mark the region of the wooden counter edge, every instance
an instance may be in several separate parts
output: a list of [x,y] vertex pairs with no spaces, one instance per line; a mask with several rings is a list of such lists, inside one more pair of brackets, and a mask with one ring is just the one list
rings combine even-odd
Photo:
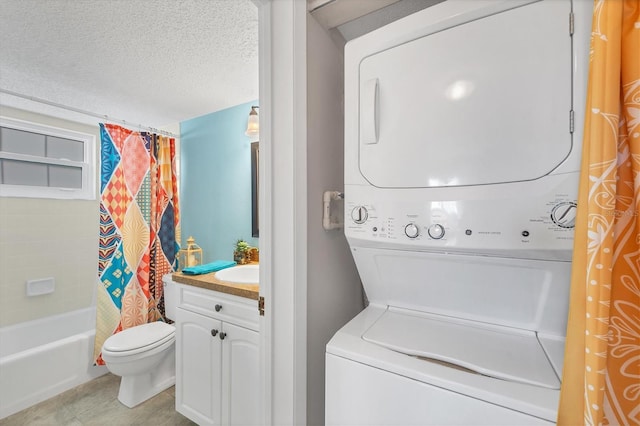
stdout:
[[259,284],[246,284],[232,283],[219,280],[215,278],[215,272],[199,275],[186,275],[180,272],[172,273],[172,279],[177,283],[189,285],[201,288],[220,292],[250,299],[258,300],[259,296]]

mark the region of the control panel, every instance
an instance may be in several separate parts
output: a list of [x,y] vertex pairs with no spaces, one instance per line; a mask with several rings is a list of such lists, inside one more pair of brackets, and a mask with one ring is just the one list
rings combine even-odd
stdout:
[[398,197],[394,199],[386,199],[386,193],[374,188],[359,188],[359,197],[346,192],[345,203],[345,233],[351,245],[382,246],[406,250],[433,250],[472,253],[558,260],[570,260],[573,246],[573,235],[577,212],[577,202],[570,194],[576,192],[564,189],[562,184],[537,196],[521,191],[517,199],[502,195],[500,199],[483,199],[479,197],[457,200],[417,199],[420,197]]

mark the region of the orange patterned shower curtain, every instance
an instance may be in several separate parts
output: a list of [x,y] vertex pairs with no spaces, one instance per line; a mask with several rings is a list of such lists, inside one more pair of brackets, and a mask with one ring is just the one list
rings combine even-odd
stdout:
[[581,178],[579,194],[572,276],[570,309],[558,424],[568,426],[583,425],[640,425],[640,95],[640,0],[596,0],[594,9]]

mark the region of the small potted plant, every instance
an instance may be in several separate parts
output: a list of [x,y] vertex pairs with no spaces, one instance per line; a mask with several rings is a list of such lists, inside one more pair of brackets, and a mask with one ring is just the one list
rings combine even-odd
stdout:
[[249,262],[249,253],[251,246],[247,242],[242,239],[238,239],[235,245],[234,254],[234,260],[237,264],[241,265],[245,264]]

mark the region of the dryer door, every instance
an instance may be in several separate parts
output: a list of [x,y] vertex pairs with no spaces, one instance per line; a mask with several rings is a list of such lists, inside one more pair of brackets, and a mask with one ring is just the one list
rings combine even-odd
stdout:
[[373,186],[391,188],[413,188],[488,184],[532,180],[550,173],[569,155],[572,147],[569,116],[572,108],[571,41],[568,24],[571,5],[569,0],[546,0],[519,7],[448,28],[364,58],[360,64],[359,79],[359,166],[362,174]]

